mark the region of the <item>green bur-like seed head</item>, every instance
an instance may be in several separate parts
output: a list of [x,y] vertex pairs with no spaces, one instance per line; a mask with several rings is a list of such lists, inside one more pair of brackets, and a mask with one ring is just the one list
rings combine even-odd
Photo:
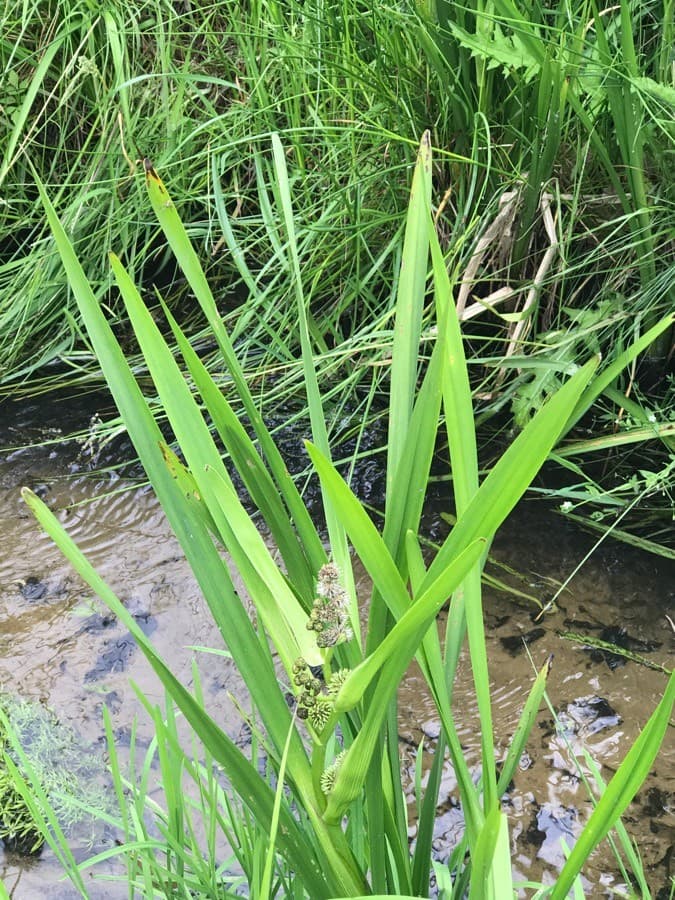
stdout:
[[309,721],[313,728],[319,733],[323,731],[329,719],[333,709],[333,701],[325,696],[320,696],[315,698],[314,704],[309,711]]

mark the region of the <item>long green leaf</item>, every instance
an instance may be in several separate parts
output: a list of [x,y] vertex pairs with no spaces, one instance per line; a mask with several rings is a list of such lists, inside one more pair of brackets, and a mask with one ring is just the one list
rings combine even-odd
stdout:
[[428,264],[428,224],[431,208],[431,147],[430,132],[426,131],[422,137],[415,169],[408,210],[401,269],[397,295],[389,407],[389,432],[387,466],[387,503],[394,497],[399,464],[409,428],[417,382],[417,373],[421,324]]
[[373,581],[374,587],[385,600],[395,619],[400,618],[409,606],[410,599],[405,584],[389,551],[375,525],[361,504],[330,462],[315,448],[309,442],[305,442],[306,449],[318,474],[324,489],[330,496],[345,527],[356,552]]
[[[275,132],[272,136],[272,144],[279,199],[286,232],[296,298],[296,305],[300,338],[304,381],[313,440],[325,455],[331,457],[327,429],[310,337],[308,304],[304,295],[289,181],[284,152],[279,136]],[[350,620],[357,644],[361,642],[358,605],[345,533],[329,499],[324,496],[323,501],[331,553],[342,574],[350,601]]]
[[498,807],[494,807],[489,814],[486,819],[471,857],[472,867],[469,900],[498,900],[502,897],[511,897],[512,893],[497,894],[494,890],[492,879],[493,862],[498,839],[502,825],[503,814]]
[[453,490],[457,515],[461,515],[466,508],[478,489],[478,464],[472,396],[460,325],[455,308],[450,280],[435,231],[431,229],[430,239],[439,334],[439,339],[443,338],[447,345],[442,384],[446,431],[450,450]]
[[[453,300],[450,280],[435,230],[431,230],[430,239],[439,329],[444,329],[447,346],[446,362],[443,371],[443,402],[450,455],[453,490],[457,515],[461,517],[478,491],[478,462],[472,396],[460,325]],[[468,631],[471,665],[481,726],[481,751],[483,772],[484,808],[489,811],[497,806],[496,779],[493,766],[494,750],[489,670],[483,623],[481,576],[484,559],[468,574],[464,583],[454,596],[446,626],[444,684],[452,685],[466,631]],[[485,532],[484,536],[490,541],[494,532]],[[451,742],[454,766],[458,763]]]
[[61,50],[67,36],[67,33],[61,33],[48,43],[41,52],[39,61],[34,70],[28,87],[23,89],[23,100],[20,108],[13,117],[13,126],[9,135],[5,134],[3,142],[4,146],[3,158],[0,167],[0,185],[4,182],[15,160],[17,147],[22,132],[28,122],[32,123],[31,112],[37,96],[43,84],[53,60]]
[[547,679],[551,669],[552,657],[550,657],[539,672],[530,691],[508,750],[507,756],[501,767],[501,771],[497,786],[498,799],[502,797],[508,788],[518,766],[527,740],[534,725],[546,687]]
[[317,570],[328,560],[315,528],[305,529],[300,540],[287,508],[254,444],[226,398],[187,339],[166,306],[165,312],[182,355],[197,389],[201,395],[212,421],[252,499],[260,511],[283,558],[287,571],[293,573],[294,585],[311,604]]
[[367,687],[383,666],[396,659],[403,671],[407,668],[422,638],[457,585],[457,570],[461,571],[463,576],[473,563],[479,559],[484,550],[485,539],[477,539],[457,559],[453,565],[449,566],[429,588],[416,599],[380,644],[349,676],[341,688],[335,702],[336,712],[344,712],[353,708],[361,699]]
[[289,478],[286,466],[277,447],[272,439],[252,396],[242,369],[220,316],[212,293],[202,267],[185,228],[166,187],[149,160],[145,160],[146,184],[150,201],[155,214],[180,267],[192,288],[217,341],[234,382],[236,390],[258,439],[275,481],[286,502],[293,520],[302,533],[309,532],[312,526],[308,512],[297,490]]
[[567,422],[563,433],[567,433],[589,409],[593,403],[639,355],[643,354],[660,336],[675,324],[675,311],[662,318],[618,355],[607,368],[599,372],[591,384],[582,394]]
[[[245,574],[247,570],[262,577],[255,580],[255,588],[263,585],[268,589],[255,592],[249,583],[252,598],[269,633],[273,634],[277,648],[289,675],[295,658],[302,656],[311,664],[321,663],[314,638],[306,628],[307,616],[272,559],[259,533],[237,497],[209,430],[186,382],[158,328],[126,271],[117,258],[111,254],[111,265],[124,300],[129,318],[170,423],[223,542],[232,555],[240,571]],[[207,468],[218,475],[219,494],[214,495],[214,480],[205,473]],[[287,729],[283,728],[275,738],[281,750]],[[222,499],[222,491],[227,491],[226,500]],[[268,727],[274,729],[272,723],[267,722]]]

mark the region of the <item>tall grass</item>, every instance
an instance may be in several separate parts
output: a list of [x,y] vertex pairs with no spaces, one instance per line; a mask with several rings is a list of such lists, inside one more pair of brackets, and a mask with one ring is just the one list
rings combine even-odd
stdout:
[[[448,868],[435,867],[449,897],[495,898],[513,895],[507,819],[499,804],[521,755],[545,689],[548,663],[531,686],[507,756],[497,774],[481,598],[481,571],[491,539],[546,460],[597,397],[642,350],[644,342],[635,341],[620,359],[599,368],[595,355],[563,381],[481,480],[478,469],[474,411],[462,334],[453,298],[459,273],[444,260],[431,216],[433,158],[428,132],[422,139],[412,182],[395,303],[388,394],[387,501],[380,530],[333,465],[315,359],[317,340],[299,257],[293,186],[281,137],[271,135],[273,215],[278,222],[279,250],[291,274],[312,435],[304,444],[320,480],[327,527],[328,547],[308,516],[253,399],[239,360],[174,199],[149,160],[145,166],[149,199],[157,221],[217,343],[230,385],[224,392],[208,372],[168,307],[169,338],[163,335],[121,259],[111,254],[111,268],[166,420],[183,458],[170,451],[43,185],[39,194],[87,333],[140,458],[188,558],[224,641],[250,692],[255,711],[254,735],[275,777],[269,778],[219,729],[198,689],[193,694],[179,683],[108,585],[102,580],[45,505],[26,489],[27,504],[79,573],[131,631],[167,691],[170,702],[164,714],[148,706],[155,722],[168,809],[159,843],[146,835],[140,809],[126,813],[120,773],[116,773],[125,841],[117,851],[128,863],[130,883],[147,896],[225,894],[224,872],[214,871],[212,841],[200,855],[180,784],[183,770],[199,785],[208,836],[222,830],[236,851],[252,896],[349,897],[372,895],[427,896],[430,890],[433,821],[446,746],[457,779],[466,829]],[[539,895],[565,898],[593,849],[620,817],[647,774],[663,738],[675,697],[675,678],[670,677],[662,700],[597,804],[556,883]],[[443,734],[425,787],[417,784],[418,838],[411,851],[399,760],[396,707],[397,689],[412,659],[419,664],[437,708]],[[432,559],[420,550],[420,524],[432,455],[444,420],[450,447],[456,523]],[[482,768],[477,783],[468,768],[454,724],[453,680],[466,636],[481,724]],[[279,548],[282,566],[267,546],[236,493],[206,421],[207,414],[245,483],[252,501]],[[354,554],[374,583],[364,631],[352,574]],[[191,758],[176,737],[174,705],[186,719],[203,749]],[[237,569],[256,611],[257,630],[232,585],[230,565]],[[419,365],[419,349],[427,316],[436,329],[426,365]],[[234,392],[249,415],[255,439],[242,428],[229,402]],[[439,634],[435,615],[452,598],[446,634]],[[209,773],[214,762],[227,779],[226,791]],[[70,866],[75,884],[82,876]]]
[[[489,214],[498,196],[513,187],[519,192],[512,244],[501,245],[501,266],[484,266],[478,278],[528,285],[543,236],[539,208],[543,190],[569,197],[557,211],[561,261],[548,275],[582,267],[597,280],[592,244],[598,218],[589,216],[588,201],[605,196],[601,225],[615,224],[615,246],[636,276],[621,289],[634,296],[633,313],[658,316],[639,299],[663,269],[662,247],[672,223],[672,182],[667,161],[672,149],[672,77],[666,62],[669,9],[624,3],[608,14],[586,2],[525,10],[506,0],[492,7],[437,4],[433,15],[423,6],[386,4],[367,9],[353,0],[336,3],[220,3],[183,10],[158,0],[135,7],[113,4],[101,11],[82,0],[66,4],[7,4],[3,26],[4,112],[9,130],[0,176],[12,201],[3,210],[5,228],[14,237],[3,258],[4,295],[12,298],[3,311],[2,368],[14,381],[46,361],[68,357],[79,334],[62,309],[74,309],[65,285],[45,262],[43,224],[26,165],[30,159],[46,182],[56,185],[73,242],[91,248],[84,261],[90,274],[101,271],[101,257],[113,246],[124,245],[128,263],[142,285],[175,274],[131,178],[140,158],[148,153],[174,177],[191,231],[221,276],[224,291],[239,279],[256,299],[273,289],[282,325],[292,313],[292,285],[274,257],[278,246],[264,190],[270,162],[262,152],[272,131],[284,135],[298,212],[299,252],[318,332],[331,348],[356,335],[361,325],[372,329],[392,305],[386,282],[389,255],[400,247],[396,226],[406,199],[395,171],[411,162],[418,133],[431,126],[441,190],[449,189],[443,221],[452,234]],[[235,319],[253,353],[271,338],[250,312]],[[531,308],[527,314],[537,334],[548,317]],[[287,358],[287,351],[274,340],[270,357]],[[556,310],[570,302],[558,296]],[[102,297],[109,290],[98,278]]]

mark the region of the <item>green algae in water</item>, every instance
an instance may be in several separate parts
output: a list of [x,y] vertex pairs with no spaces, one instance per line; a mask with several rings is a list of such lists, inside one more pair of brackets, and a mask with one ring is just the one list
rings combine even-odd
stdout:
[[[99,817],[111,811],[110,795],[106,788],[106,771],[100,759],[69,726],[63,724],[52,711],[35,702],[3,694],[0,701],[9,729],[0,719],[0,837],[7,848],[25,854],[38,852],[44,842],[44,837],[16,783],[17,775],[7,766],[10,759],[30,792],[33,777],[40,783],[60,827],[67,836],[87,834],[86,841],[92,842],[96,831],[95,824]],[[32,771],[26,771],[14,747],[16,743],[20,745]]]

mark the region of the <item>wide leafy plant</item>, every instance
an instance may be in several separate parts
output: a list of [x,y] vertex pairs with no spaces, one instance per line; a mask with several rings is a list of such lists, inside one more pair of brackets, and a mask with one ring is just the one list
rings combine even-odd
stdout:
[[[432,834],[439,786],[447,749],[456,777],[467,829],[447,867],[437,867],[436,876],[448,896],[501,897],[513,895],[507,822],[499,803],[516,767],[545,689],[547,666],[536,678],[498,774],[496,767],[481,597],[481,570],[491,540],[558,442],[616,375],[618,363],[594,379],[598,359],[570,369],[566,383],[538,411],[483,480],[479,478],[472,399],[460,328],[453,302],[452,253],[443,256],[432,224],[431,138],[423,136],[413,177],[396,298],[390,365],[385,509],[379,529],[332,463],[324,405],[314,363],[316,337],[303,284],[284,149],[276,134],[272,139],[272,191],[277,204],[277,247],[293,277],[309,421],[306,450],[321,484],[326,532],[317,529],[257,406],[198,259],[168,191],[151,162],[144,161],[148,197],[165,237],[220,347],[225,374],[217,378],[209,372],[166,306],[168,329],[163,335],[118,256],[110,255],[112,271],[158,397],[159,406],[151,410],[76,257],[67,234],[41,185],[42,201],[92,345],[140,459],[189,562],[255,708],[255,733],[276,775],[269,780],[208,713],[201,695],[184,687],[49,510],[33,493],[24,491],[25,501],[83,578],[128,627],[208,757],[223,770],[229,797],[236,796],[264,843],[265,865],[246,871],[251,897],[284,894],[282,873],[292,873],[293,895],[320,898],[378,895],[428,896],[432,866]],[[417,839],[411,851],[397,737],[397,687],[416,658],[437,708],[441,733],[425,786],[417,783]],[[589,823],[584,851],[573,852],[551,897],[564,897],[588,854],[626,807],[659,746],[673,700],[673,682],[645,731],[637,763],[619,771]],[[420,525],[433,453],[441,426],[447,429],[456,523],[434,557],[421,553]],[[465,761],[453,718],[453,680],[460,653],[467,639],[481,724],[482,774],[478,784]],[[171,883],[186,884],[179,788],[173,785],[172,850],[165,855]],[[356,594],[352,566],[357,557],[374,586],[369,600]],[[422,314],[427,302],[435,308],[436,328],[423,356]],[[235,568],[256,611],[256,625],[232,582]],[[245,502],[236,490],[221,448],[246,488]],[[451,601],[445,634],[440,633],[435,617]],[[635,343],[620,364],[626,365],[643,344]],[[296,699],[291,709],[286,699],[289,686]],[[167,729],[174,753],[183,751]],[[244,414],[233,411],[234,396]]]

